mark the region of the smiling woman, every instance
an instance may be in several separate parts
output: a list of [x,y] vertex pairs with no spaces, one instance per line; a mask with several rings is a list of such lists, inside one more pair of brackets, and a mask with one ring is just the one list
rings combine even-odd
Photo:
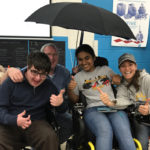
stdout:
[[[1,24],[0,33],[0,37],[10,36],[37,37],[50,37],[50,29],[49,25],[45,25],[26,22],[24,22],[24,21],[28,15],[29,16],[32,12],[41,7],[44,5],[49,4],[49,0],[25,0],[19,1],[21,0],[17,0],[9,1],[11,0],[7,0],[3,1],[0,1],[0,12]],[[9,12],[11,13],[8,13]]]
[[[133,55],[131,54],[125,53],[119,57],[118,64],[118,66],[122,75],[122,79],[121,84],[118,86],[117,91],[116,102],[115,104],[107,97],[108,93],[109,92],[103,93],[101,91],[101,99],[105,105],[110,106],[114,105],[116,106],[114,107],[119,107],[119,109],[124,108],[122,107],[126,108],[130,105],[132,110],[131,111],[133,115],[133,118],[131,117],[133,131],[133,135],[140,141],[143,150],[148,150],[148,146],[150,133],[150,125],[149,121],[150,111],[150,102],[149,104],[150,98],[150,75],[144,70],[139,70],[137,67],[136,61]],[[130,108],[129,111],[130,113]],[[147,120],[148,117],[148,122]]]
[[[88,45],[84,44],[83,44],[76,49],[76,53],[75,54],[79,65],[81,66],[82,70],[73,77],[69,84],[68,88],[68,92],[70,99],[74,102],[78,102],[79,98],[79,96],[80,90],[84,96],[85,96],[87,104],[83,117],[86,124],[91,131],[95,136],[96,138],[96,148],[97,150],[112,149],[112,145],[113,135],[114,134],[119,144],[119,148],[121,149],[128,150],[136,150],[135,145],[132,139],[131,131],[130,130],[128,117],[124,111],[116,110],[116,112],[113,110],[108,113],[108,108],[101,100],[100,94],[97,89],[98,88],[99,88],[104,92],[108,93],[109,97],[113,102],[115,99],[114,94],[112,89],[111,84],[112,77],[114,74],[113,70],[107,66],[96,66],[95,68],[94,64],[96,57],[93,48]],[[103,110],[105,111],[100,111]]]

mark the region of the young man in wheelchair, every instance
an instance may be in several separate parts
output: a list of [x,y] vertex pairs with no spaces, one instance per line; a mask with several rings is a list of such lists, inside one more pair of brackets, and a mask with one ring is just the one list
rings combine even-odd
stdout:
[[[41,52],[31,52],[28,57],[27,62],[27,68],[22,71],[24,79],[21,83],[16,83],[12,82],[10,78],[7,78],[0,87],[0,146],[0,150],[20,150],[25,144],[33,147],[37,150],[58,150],[59,145],[57,136],[54,130],[47,120],[47,110],[46,112],[47,106],[51,105],[51,109],[54,105],[56,109],[61,109],[63,102],[63,95],[64,91],[61,89],[60,94],[55,86],[47,77],[51,67],[50,61],[47,55]],[[48,110],[51,111],[52,109]]]

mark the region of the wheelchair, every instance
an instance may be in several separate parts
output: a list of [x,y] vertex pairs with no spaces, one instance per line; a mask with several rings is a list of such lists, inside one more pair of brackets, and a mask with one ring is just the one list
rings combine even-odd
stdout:
[[130,120],[132,121],[133,118],[139,122],[145,125],[150,126],[150,115],[141,115],[138,111],[139,105],[144,105],[145,103],[145,101],[136,101],[126,109],[126,111],[128,114]]
[[91,132],[87,128],[82,118],[83,116],[83,111],[84,107],[83,103],[78,103],[74,105],[72,109],[73,126],[73,136],[71,140],[70,138],[67,142],[66,146],[66,150],[94,150],[94,145],[92,141],[96,140],[95,139],[95,138]]
[[[83,117],[83,113],[85,108],[87,104],[85,99],[81,92],[79,95],[80,95],[79,102],[72,106],[73,125],[73,136],[71,140],[70,138],[67,142],[66,146],[66,150],[95,150],[95,146],[94,148],[95,142],[95,137],[87,127],[85,123],[84,122]],[[142,150],[142,148],[141,144],[137,139],[133,138],[134,141],[136,145],[137,150]],[[113,150],[119,150],[118,144],[114,136],[113,143]],[[111,110],[114,111],[116,110]]]
[[[83,118],[83,114],[84,110],[87,105],[86,100],[83,94],[80,91],[79,96],[79,102],[74,105],[72,105],[72,110],[73,128],[73,136],[71,140],[70,138],[67,142],[66,146],[66,150],[95,150],[95,146],[94,148],[95,142],[95,137],[88,128],[84,122]],[[103,57],[96,57],[96,60],[94,64],[96,66],[104,66],[104,65],[108,66],[109,64],[107,59]],[[136,139],[132,139],[134,140],[136,144],[137,150],[142,150],[142,148],[141,143]],[[119,150],[117,141],[116,140],[114,136],[113,143],[113,150]],[[116,96],[117,92],[115,87],[112,84],[112,89],[114,93],[114,96]],[[115,111],[114,109],[113,111]]]

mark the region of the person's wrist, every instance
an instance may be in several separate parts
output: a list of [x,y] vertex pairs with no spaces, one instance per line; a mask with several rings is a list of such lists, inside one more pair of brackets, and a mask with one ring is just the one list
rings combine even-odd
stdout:
[[11,71],[11,68],[7,68],[6,75],[9,76]]
[[112,101],[108,101],[107,105],[110,106],[114,106],[115,105]]

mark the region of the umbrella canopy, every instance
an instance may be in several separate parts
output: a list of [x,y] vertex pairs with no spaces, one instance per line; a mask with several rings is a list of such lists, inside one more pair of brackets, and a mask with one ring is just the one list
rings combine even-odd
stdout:
[[102,8],[98,7],[85,3],[61,2],[63,3],[55,3],[44,6],[37,10],[32,14],[24,21],[28,21],[35,22],[37,23],[48,24],[52,26],[57,26],[69,29],[76,29],[78,30],[91,32],[103,35],[110,35],[120,37],[127,39],[136,39],[134,35],[129,27],[126,23],[125,21],[115,14]]

